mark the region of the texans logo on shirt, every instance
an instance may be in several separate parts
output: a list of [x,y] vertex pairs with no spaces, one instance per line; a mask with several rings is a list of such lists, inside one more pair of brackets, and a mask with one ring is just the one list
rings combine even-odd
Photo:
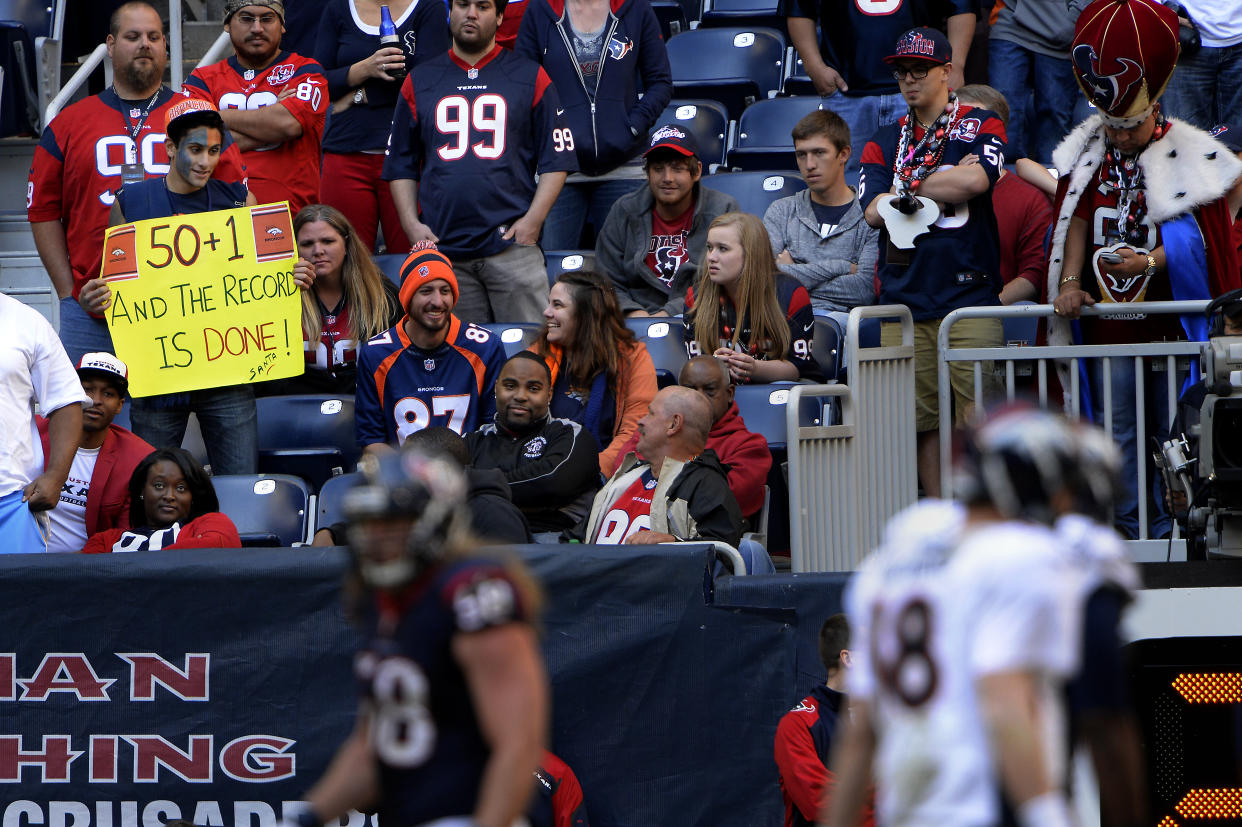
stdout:
[[274,86],[280,85],[285,83],[293,77],[294,71],[294,64],[282,64],[273,68],[267,79],[268,84]]
[[958,140],[966,142],[973,142],[977,137],[981,124],[980,120],[976,118],[963,118],[954,125],[949,135],[949,140]]
[[633,47],[632,41],[627,38],[621,38],[614,36],[612,40],[608,43],[608,54],[614,59],[619,61],[632,51]]
[[1143,301],[1150,282],[1151,277],[1142,274],[1126,277],[1117,277],[1106,274],[1101,274],[1096,277],[1100,289],[1102,301],[1116,303]]
[[662,282],[671,287],[679,269],[688,259],[688,254],[686,248],[686,232],[669,235],[653,235],[649,242],[648,255],[654,255],[655,261],[655,273]]

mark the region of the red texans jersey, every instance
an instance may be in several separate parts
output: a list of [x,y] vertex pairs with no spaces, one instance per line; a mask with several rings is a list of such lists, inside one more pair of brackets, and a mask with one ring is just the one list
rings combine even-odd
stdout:
[[[251,181],[251,188],[260,204],[288,200],[291,213],[296,214],[303,206],[320,201],[320,149],[328,102],[327,81],[319,64],[311,59],[284,50],[265,70],[248,70],[241,66],[235,57],[195,70],[185,82],[182,94],[210,101],[221,110],[232,109],[253,110],[279,103],[296,118],[302,129],[301,137],[256,148],[243,153]],[[278,99],[287,88],[294,88],[294,94]]]
[[[1116,278],[1104,275],[1099,269],[1095,256],[1102,249],[1110,249],[1122,241],[1118,228],[1119,217],[1117,192],[1101,183],[1096,174],[1078,203],[1074,216],[1086,221],[1088,236],[1086,261],[1083,267],[1081,285],[1096,301],[1108,303],[1155,301],[1170,301],[1174,299],[1167,271],[1151,276],[1141,274],[1132,278]],[[1140,323],[1126,319],[1086,318],[1079,320],[1084,344],[1129,343],[1184,339],[1185,335],[1177,315],[1153,314]],[[1147,217],[1142,226],[1144,237],[1142,248],[1149,251],[1161,246],[1159,228]],[[1130,319],[1144,319],[1144,314],[1136,313]]]
[[351,337],[349,327],[349,307],[343,301],[338,313],[322,313],[322,328],[318,342],[313,344],[304,338],[305,359],[307,367],[315,367],[325,370],[330,370],[338,366],[351,365],[356,362],[357,343]]
[[[141,163],[147,178],[162,176],[170,171],[163,130],[165,111],[178,95],[162,86],[144,121],[142,116],[148,101],[123,101],[112,88],[67,107],[45,128],[34,155],[28,181],[26,204],[29,222],[60,221],[66,230],[69,258],[74,278],[73,295],[75,299],[86,282],[98,276],[104,236],[116,191],[121,188],[122,166],[127,163]],[[240,152],[226,130],[221,156],[213,177],[225,182],[246,184],[246,172]],[[136,138],[131,136],[137,126]]]
[[597,535],[591,542],[601,545],[615,545],[622,544],[632,535],[640,531],[650,530],[651,524],[650,512],[654,490],[659,483],[648,466],[644,471],[614,503],[602,521]]

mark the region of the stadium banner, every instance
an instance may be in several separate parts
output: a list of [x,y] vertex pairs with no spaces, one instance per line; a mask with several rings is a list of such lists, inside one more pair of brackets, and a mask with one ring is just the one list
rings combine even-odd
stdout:
[[[317,781],[353,725],[358,703],[352,663],[360,637],[340,588],[349,562],[344,550],[309,547],[292,549],[197,550],[105,555],[0,555],[0,820],[2,827],[157,827],[179,818],[206,827],[275,827]],[[727,606],[716,606],[710,547],[686,546],[524,546],[513,550],[528,566],[545,595],[540,630],[553,694],[551,748],[577,772],[596,827],[681,827],[693,823],[731,827],[780,827],[782,811],[771,742],[779,716],[810,691],[795,677],[794,650],[799,616],[787,609],[791,586],[822,591],[819,581],[769,578],[770,587],[732,596]],[[812,639],[833,605],[817,604],[805,626]],[[378,827],[372,819],[356,813],[331,827]]]
[[128,365],[130,394],[139,397],[299,376],[304,370],[299,291],[292,274],[297,252],[287,201],[278,203],[139,221],[110,228],[106,235],[101,273],[111,289],[111,303],[104,313],[118,357]]

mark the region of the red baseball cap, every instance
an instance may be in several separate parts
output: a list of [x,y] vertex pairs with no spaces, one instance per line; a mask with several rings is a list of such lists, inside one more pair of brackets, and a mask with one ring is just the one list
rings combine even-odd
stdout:
[[649,147],[644,153],[644,158],[652,152],[658,149],[669,149],[687,157],[698,157],[698,146],[693,134],[681,126],[674,124],[664,124],[655,129],[649,138]]

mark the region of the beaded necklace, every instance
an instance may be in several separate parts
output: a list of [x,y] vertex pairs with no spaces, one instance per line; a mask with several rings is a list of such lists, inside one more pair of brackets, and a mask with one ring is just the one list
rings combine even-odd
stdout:
[[950,90],[948,101],[943,111],[932,124],[925,129],[923,137],[916,143],[914,139],[917,118],[915,109],[910,106],[904,124],[900,130],[894,167],[899,181],[899,191],[916,192],[920,183],[937,168],[947,145],[947,139],[958,119],[960,106],[956,94]]
[[[1142,169],[1137,162],[1140,153],[1124,154],[1111,143],[1107,143],[1105,156],[1100,168],[1099,179],[1105,189],[1117,191],[1117,232],[1122,242],[1133,247],[1140,247],[1146,239],[1147,233],[1144,223],[1147,215],[1146,197]],[[1158,112],[1155,126],[1149,145],[1163,137],[1169,126],[1163,114]]]

